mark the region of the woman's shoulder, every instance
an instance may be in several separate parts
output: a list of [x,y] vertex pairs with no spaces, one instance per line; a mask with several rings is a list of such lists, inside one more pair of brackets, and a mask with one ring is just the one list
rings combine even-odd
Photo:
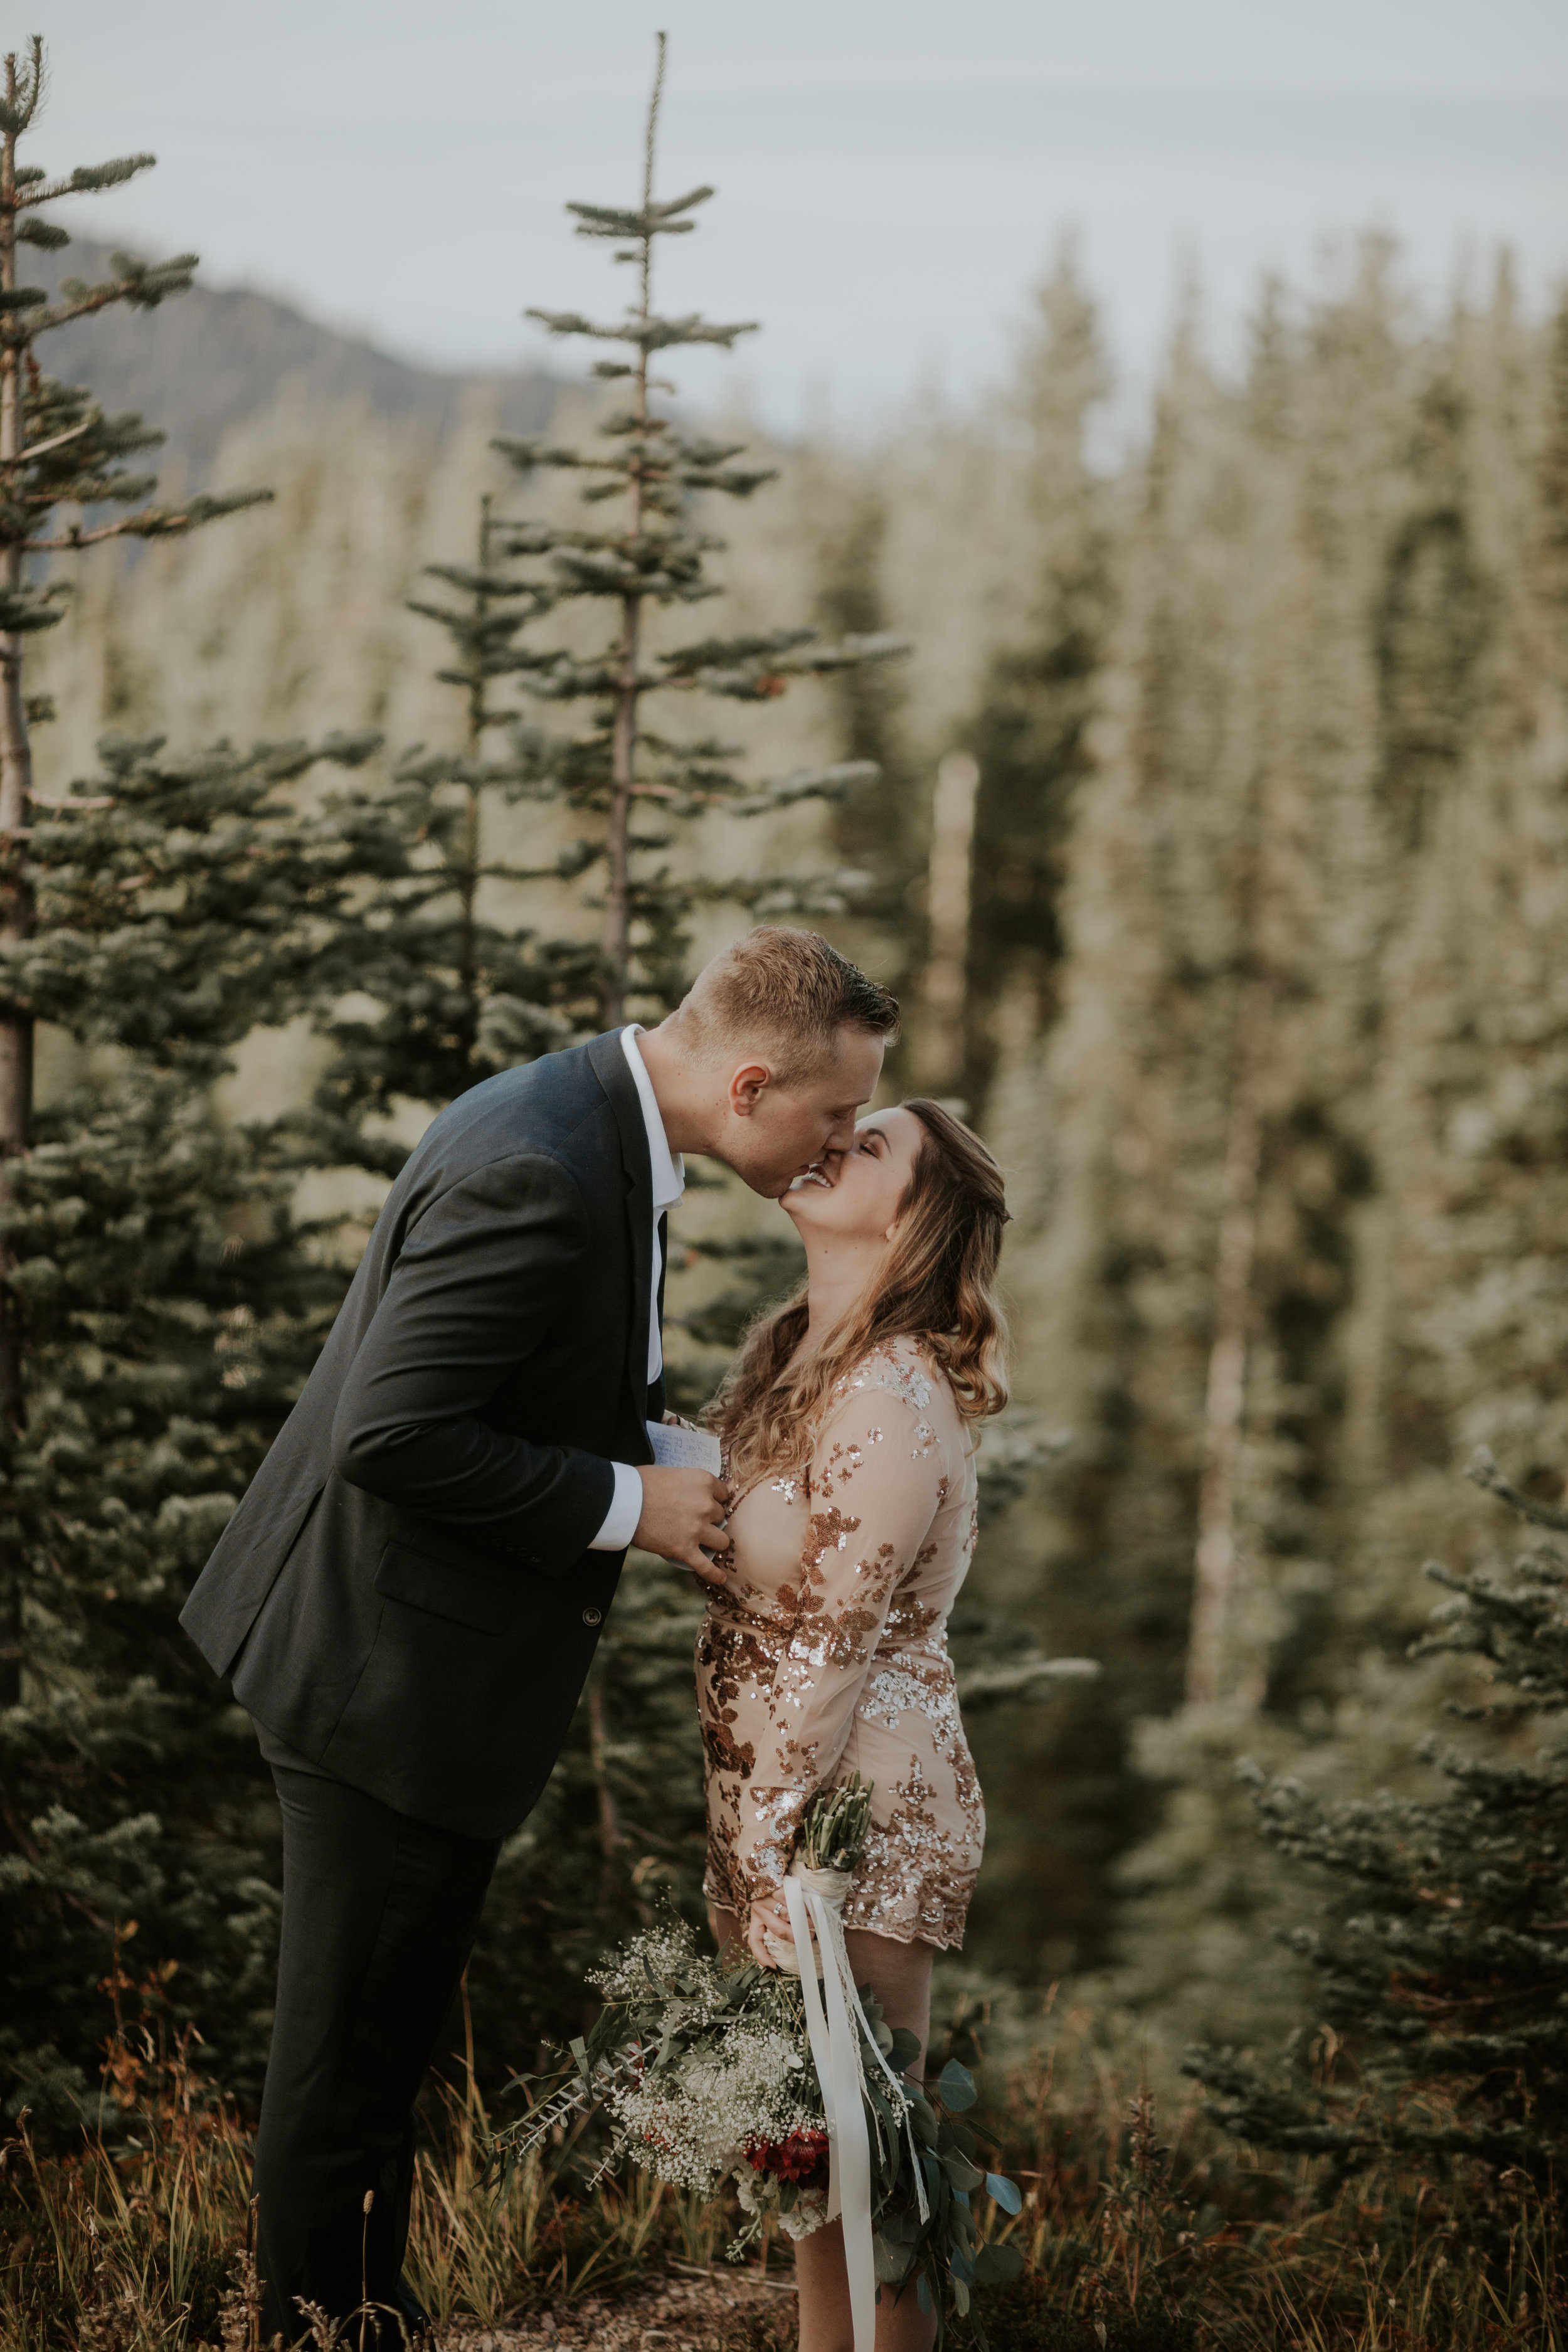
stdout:
[[910,1336],[899,1336],[878,1342],[836,1381],[829,1400],[830,1412],[849,1402],[858,1393],[883,1393],[899,1397],[919,1414],[953,1404],[946,1376],[920,1340]]

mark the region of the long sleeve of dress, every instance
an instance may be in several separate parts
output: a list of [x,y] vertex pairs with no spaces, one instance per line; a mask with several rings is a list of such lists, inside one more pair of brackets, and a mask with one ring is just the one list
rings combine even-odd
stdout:
[[890,1372],[886,1381],[858,1379],[822,1427],[807,1476],[774,1482],[801,1520],[803,1542],[798,1572],[776,1592],[777,1650],[767,1690],[767,1724],[758,1724],[755,1758],[740,1797],[735,1863],[752,1900],[769,1900],[783,1885],[805,1804],[816,1790],[833,1781],[853,1729],[855,1714],[900,1581],[916,1568],[949,1486],[948,1446],[929,1416],[931,1384],[918,1374]]

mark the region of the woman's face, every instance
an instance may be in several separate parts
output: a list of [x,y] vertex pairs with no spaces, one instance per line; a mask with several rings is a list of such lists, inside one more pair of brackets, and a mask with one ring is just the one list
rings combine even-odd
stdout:
[[882,1245],[895,1224],[926,1132],[916,1116],[903,1108],[869,1114],[857,1125],[852,1144],[842,1152],[830,1154],[784,1194],[782,1204],[805,1236]]

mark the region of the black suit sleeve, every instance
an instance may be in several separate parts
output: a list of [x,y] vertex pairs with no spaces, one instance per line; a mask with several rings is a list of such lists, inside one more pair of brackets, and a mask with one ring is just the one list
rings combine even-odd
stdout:
[[518,1376],[546,1331],[569,1307],[574,1276],[588,1247],[587,1213],[569,1175],[550,1157],[531,1152],[492,1162],[444,1192],[410,1229],[342,1391],[332,1432],[333,1466],[341,1477],[398,1507],[560,1573],[590,1544],[609,1509],[615,1484],[612,1464],[577,1448],[533,1444],[489,1427],[484,1411],[501,1386]]

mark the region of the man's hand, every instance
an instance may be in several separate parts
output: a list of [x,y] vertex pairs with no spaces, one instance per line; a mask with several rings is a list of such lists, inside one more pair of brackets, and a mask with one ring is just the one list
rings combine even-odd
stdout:
[[709,1559],[706,1553],[728,1554],[732,1540],[725,1529],[725,1516],[731,1491],[727,1482],[697,1469],[637,1465],[643,1490],[643,1507],[633,1539],[636,1546],[689,1568],[706,1584],[723,1585],[726,1570],[722,1560]]

